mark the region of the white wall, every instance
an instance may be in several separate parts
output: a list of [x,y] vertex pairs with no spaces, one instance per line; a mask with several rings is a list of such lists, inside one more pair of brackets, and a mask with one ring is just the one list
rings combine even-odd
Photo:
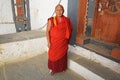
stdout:
[[12,10],[11,5],[11,0],[6,0],[8,1],[4,0],[0,0],[0,35],[3,34],[15,33],[16,31],[15,26],[13,20]]
[[[36,29],[40,29],[41,28],[47,23],[47,19],[52,16],[52,15],[54,11],[55,6],[59,3],[60,0],[30,0],[30,8],[31,22],[31,28],[32,30]],[[67,16],[67,6],[68,0],[61,0],[61,1],[60,5],[61,4],[64,6],[65,10],[65,11],[64,15]]]
[[43,53],[46,53],[47,49],[47,44],[46,37],[42,37],[40,38],[32,39],[20,41],[12,42],[8,43],[10,42],[6,43],[0,44],[0,62],[8,62],[20,60],[27,59],[31,57],[33,57]]
[[[29,0],[30,4],[30,11],[31,25],[31,29],[34,30],[40,29],[47,23],[47,19],[52,16],[52,15],[54,11],[55,6],[59,3],[60,0]],[[0,0],[0,35],[4,34],[15,33],[16,33],[15,25],[13,20],[12,9],[11,4],[11,0],[6,0],[8,1],[4,0]],[[65,10],[65,11],[64,15],[67,16],[67,6],[68,0],[61,0],[61,1],[60,5],[61,4],[64,6]],[[42,29],[45,30],[45,28]]]

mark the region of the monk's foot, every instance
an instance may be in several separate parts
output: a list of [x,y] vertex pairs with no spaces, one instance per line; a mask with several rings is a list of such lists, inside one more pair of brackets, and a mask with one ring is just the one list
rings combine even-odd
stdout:
[[55,73],[55,71],[54,73],[51,69],[49,72],[52,77]]
[[51,73],[51,77],[52,76],[56,73],[52,71]]

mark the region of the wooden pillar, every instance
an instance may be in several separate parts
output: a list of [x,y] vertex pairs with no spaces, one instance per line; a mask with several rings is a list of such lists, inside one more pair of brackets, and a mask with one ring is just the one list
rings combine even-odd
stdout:
[[77,31],[76,42],[80,44],[83,44],[84,42],[85,33],[86,27],[86,20],[87,12],[88,0],[79,0],[78,14],[78,26]]
[[79,6],[78,15],[79,19],[78,17],[78,23],[77,36],[84,36],[85,34],[86,21],[87,9],[87,2],[89,1],[85,0],[79,0]]

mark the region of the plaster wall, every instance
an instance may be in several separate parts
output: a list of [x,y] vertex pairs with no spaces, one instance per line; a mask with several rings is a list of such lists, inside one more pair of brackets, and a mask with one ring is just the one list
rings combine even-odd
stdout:
[[67,16],[67,6],[68,0],[61,0],[61,3],[60,0],[30,0],[30,10],[31,24],[31,28],[32,30],[39,29],[43,28],[44,31],[46,26],[47,20],[48,18],[54,15],[53,12],[54,14],[54,9],[56,5],[60,2],[60,4],[62,4],[63,5],[65,10],[64,15]]
[[5,34],[15,33],[16,32],[15,25],[13,19],[12,8],[11,4],[11,0],[6,0],[8,1],[4,0],[0,0],[0,35]]
[[[47,19],[52,16],[53,16],[55,6],[59,3],[63,5],[65,10],[64,15],[67,16],[67,8],[68,0],[29,0],[30,16],[31,30],[35,30],[43,28],[41,29],[45,30],[46,29],[45,26],[46,28]],[[14,33],[16,33],[15,22],[14,24],[12,9],[11,0],[6,0],[8,1],[2,0],[0,2],[0,35]]]

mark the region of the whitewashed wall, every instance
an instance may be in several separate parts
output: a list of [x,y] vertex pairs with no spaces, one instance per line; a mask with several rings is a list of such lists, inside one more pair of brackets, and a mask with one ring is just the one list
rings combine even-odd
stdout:
[[16,31],[13,19],[12,11],[11,4],[11,0],[6,0],[8,1],[4,0],[0,0],[0,35],[4,34],[15,33]]
[[[40,29],[47,23],[47,19],[52,16],[52,15],[54,11],[55,6],[59,3],[60,0],[29,0],[30,2],[30,11],[31,25],[31,29],[34,30]],[[12,9],[11,4],[11,0],[6,0],[8,1],[4,0],[0,0],[0,35],[4,34],[15,33],[16,33],[15,25],[13,21]],[[68,0],[61,0],[61,1],[60,5],[61,4],[64,6],[65,10],[65,11],[64,15],[67,16],[67,6]],[[42,29],[45,30],[45,28]]]
[[[59,3],[60,0],[30,0],[30,8],[31,22],[32,29],[37,29],[41,28],[47,23],[47,19],[52,16],[52,15],[54,11],[55,6]],[[64,6],[65,10],[64,16],[65,15],[67,15],[67,6],[68,0],[61,0],[61,1],[60,5],[61,4]]]

